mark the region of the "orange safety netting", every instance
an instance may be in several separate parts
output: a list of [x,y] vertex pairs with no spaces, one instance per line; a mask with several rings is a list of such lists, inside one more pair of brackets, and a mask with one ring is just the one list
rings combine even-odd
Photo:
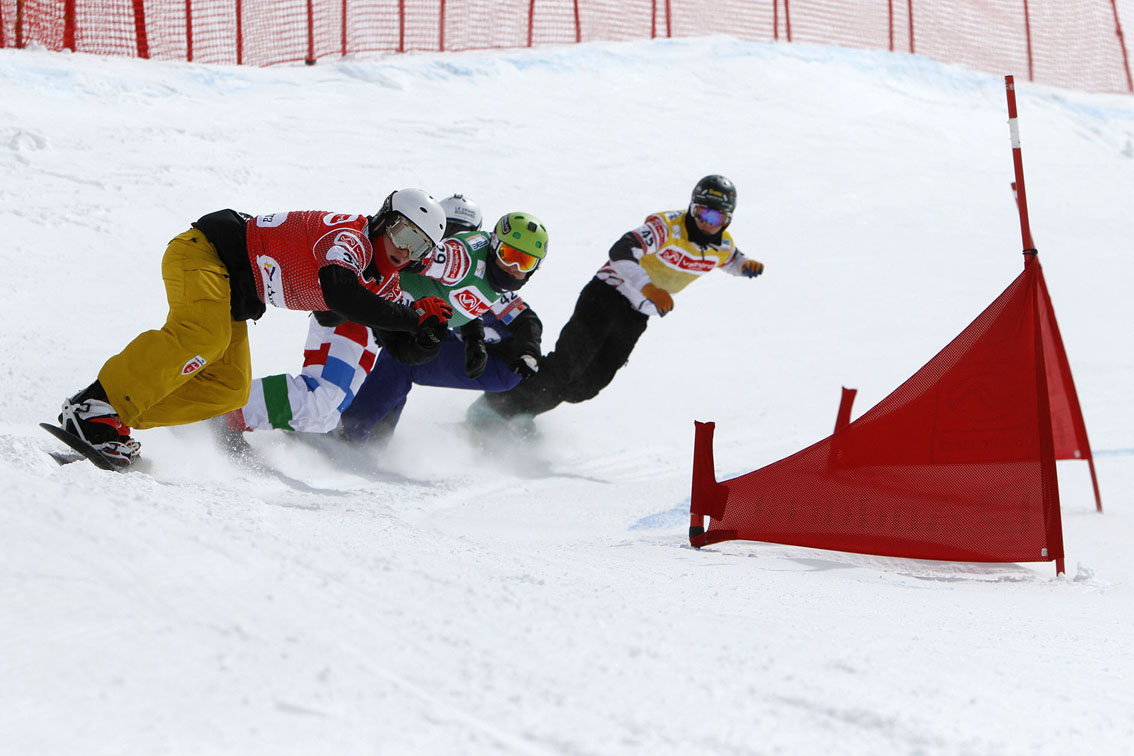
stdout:
[[51,49],[216,63],[272,64],[350,54],[511,48],[570,43],[728,34],[745,40],[813,43],[914,53],[988,72],[1017,71],[1035,81],[1085,90],[1134,92],[1119,16],[1118,0],[933,0],[646,0],[160,0],[0,0],[0,47],[21,47],[34,42]]

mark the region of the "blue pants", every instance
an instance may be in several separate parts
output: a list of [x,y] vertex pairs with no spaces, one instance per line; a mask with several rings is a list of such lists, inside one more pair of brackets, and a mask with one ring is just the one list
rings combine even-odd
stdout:
[[382,423],[387,433],[393,432],[413,385],[419,385],[466,389],[487,392],[501,392],[509,390],[519,384],[520,376],[510,370],[504,360],[490,353],[484,373],[478,379],[470,379],[464,372],[465,356],[464,343],[451,335],[441,344],[437,358],[420,365],[407,365],[396,360],[384,350],[380,352],[374,365],[348,409],[342,413],[343,434],[352,441],[366,441],[377,424]]

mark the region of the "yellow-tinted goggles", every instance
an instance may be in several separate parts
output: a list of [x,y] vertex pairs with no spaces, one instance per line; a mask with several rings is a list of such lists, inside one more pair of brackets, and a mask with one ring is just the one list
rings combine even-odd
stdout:
[[407,219],[399,215],[386,227],[386,232],[395,246],[407,252],[412,260],[419,260],[434,248],[433,242],[424,231]]

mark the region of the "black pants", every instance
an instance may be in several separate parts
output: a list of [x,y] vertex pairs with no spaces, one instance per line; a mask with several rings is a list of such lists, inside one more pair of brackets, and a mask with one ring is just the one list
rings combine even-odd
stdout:
[[610,383],[616,373],[627,361],[638,339],[647,327],[648,317],[632,308],[628,301],[613,287],[597,279],[593,279],[582,289],[571,317],[561,330],[554,350],[540,360],[539,372],[507,392],[486,395],[486,400],[493,409],[507,417],[522,413],[539,414],[554,408],[562,402],[578,403],[591,399]]

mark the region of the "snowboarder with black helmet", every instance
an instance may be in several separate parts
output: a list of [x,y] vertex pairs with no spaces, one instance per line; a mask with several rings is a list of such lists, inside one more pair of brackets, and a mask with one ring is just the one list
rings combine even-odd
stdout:
[[563,402],[578,403],[593,398],[610,383],[617,371],[625,364],[652,316],[665,316],[674,308],[673,295],[701,276],[718,267],[732,275],[754,278],[764,272],[763,264],[740,253],[727,229],[737,205],[736,188],[728,178],[716,174],[703,177],[694,187],[687,209],[652,214],[637,228],[624,234],[610,249],[608,260],[581,292],[572,315],[561,331],[554,350],[540,359],[538,372],[508,392],[482,395],[469,409],[469,422],[475,425],[490,424],[522,415],[530,417],[548,411]]

